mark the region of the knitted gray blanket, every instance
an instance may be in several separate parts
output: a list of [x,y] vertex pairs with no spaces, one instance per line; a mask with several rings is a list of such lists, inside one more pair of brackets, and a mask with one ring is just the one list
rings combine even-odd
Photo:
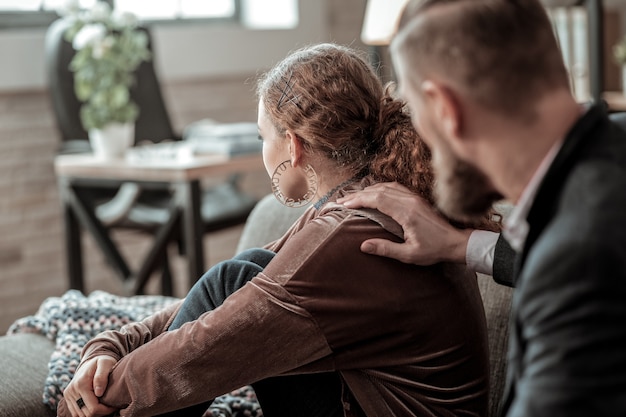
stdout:
[[[96,291],[87,296],[76,290],[70,290],[60,297],[52,297],[45,300],[35,315],[19,319],[11,325],[7,334],[24,333],[35,333],[43,335],[55,343],[55,349],[50,358],[43,396],[43,403],[55,411],[64,390],[71,380],[80,361],[80,354],[85,344],[96,335],[107,330],[116,330],[128,323],[141,320],[176,301],[176,298],[161,296],[143,296],[123,297],[114,295],[101,291]],[[217,398],[204,415],[214,417],[231,417],[242,416],[261,417],[262,413],[253,390],[248,386]]]

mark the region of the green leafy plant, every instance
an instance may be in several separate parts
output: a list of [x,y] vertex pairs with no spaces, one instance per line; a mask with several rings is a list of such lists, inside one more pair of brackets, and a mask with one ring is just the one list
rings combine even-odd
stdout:
[[615,61],[618,65],[622,66],[626,65],[626,37],[623,37],[618,43],[613,46],[613,56]]
[[83,103],[80,112],[81,123],[86,130],[102,128],[111,122],[124,123],[134,122],[139,114],[139,108],[130,96],[130,89],[135,82],[134,72],[142,62],[151,59],[147,33],[137,27],[138,22],[135,16],[129,13],[115,13],[106,2],[98,2],[95,7],[87,11],[81,11],[77,8],[66,9],[64,18],[69,20],[69,26],[64,35],[66,40],[72,43],[76,52],[68,68],[74,73],[74,90],[77,97]]

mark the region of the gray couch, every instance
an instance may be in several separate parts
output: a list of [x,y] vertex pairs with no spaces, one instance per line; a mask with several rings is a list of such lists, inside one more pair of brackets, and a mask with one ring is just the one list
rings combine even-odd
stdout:
[[[44,383],[47,373],[47,364],[55,345],[43,336],[21,334],[17,335],[0,337],[0,417],[35,417],[54,416],[55,414],[42,404],[42,395]],[[483,276],[478,278],[487,318],[491,361],[491,405],[490,416],[495,416],[495,410],[504,386],[506,348],[511,289],[494,283],[490,277]],[[248,218],[238,245],[237,251],[250,247],[260,246],[279,237],[290,224],[298,217],[302,209],[285,208],[270,195],[261,200]]]

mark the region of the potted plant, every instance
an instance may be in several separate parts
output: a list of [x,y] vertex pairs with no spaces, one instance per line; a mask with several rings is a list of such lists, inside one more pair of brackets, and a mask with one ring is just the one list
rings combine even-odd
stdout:
[[132,13],[115,13],[106,2],[98,2],[89,10],[81,11],[74,0],[64,8],[64,19],[69,19],[68,28],[64,35],[66,40],[71,43],[76,52],[68,68],[74,73],[74,90],[77,97],[82,103],[80,111],[80,120],[88,134],[95,155],[107,158],[121,156],[126,148],[133,144],[134,136],[134,125],[140,110],[130,95],[130,89],[135,82],[135,72],[141,63],[151,58],[146,32],[138,28],[138,19]]
[[622,90],[626,95],[626,36],[613,46],[613,56],[616,63],[621,67],[622,71]]

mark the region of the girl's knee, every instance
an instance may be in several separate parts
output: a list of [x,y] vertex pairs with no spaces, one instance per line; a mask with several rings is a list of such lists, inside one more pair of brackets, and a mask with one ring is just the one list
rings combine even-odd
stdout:
[[275,255],[275,253],[266,249],[260,248],[252,248],[243,251],[234,257],[233,260],[239,260],[251,262],[262,267],[264,267],[272,260]]

